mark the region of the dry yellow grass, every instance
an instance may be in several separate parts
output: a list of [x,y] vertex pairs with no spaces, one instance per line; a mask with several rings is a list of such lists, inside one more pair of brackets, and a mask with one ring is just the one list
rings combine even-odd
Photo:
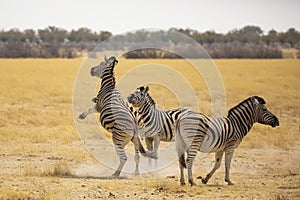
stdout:
[[[264,97],[267,102],[267,107],[280,119],[280,126],[275,129],[256,124],[237,150],[233,160],[233,179],[238,184],[233,187],[224,186],[223,175],[224,169],[217,173],[209,186],[186,187],[180,187],[177,178],[179,172],[175,166],[175,179],[168,179],[163,176],[156,175],[122,180],[105,180],[81,178],[75,176],[82,165],[92,166],[96,163],[93,157],[86,151],[77,134],[74,126],[72,110],[72,98],[73,86],[76,74],[83,60],[79,59],[0,59],[0,66],[0,173],[0,199],[25,199],[29,197],[40,199],[74,199],[93,198],[156,199],[171,199],[184,197],[186,199],[200,198],[223,199],[234,199],[238,198],[253,199],[293,199],[300,196],[299,164],[300,93],[300,60],[214,60],[222,76],[226,93],[227,110],[249,96],[256,95]],[[132,68],[146,62],[158,63],[172,66],[178,70],[190,81],[199,101],[199,108],[203,113],[211,114],[211,100],[205,82],[192,70],[186,70],[186,63],[182,60],[127,60],[121,59],[115,70],[117,81]],[[150,92],[158,104],[167,109],[179,107],[179,104],[173,93],[166,88],[152,83],[150,87]],[[212,167],[211,156],[206,159],[207,167],[200,163],[195,165],[200,171],[195,170],[195,175],[203,175]],[[64,178],[65,175],[73,175],[73,178]],[[133,92],[135,87],[128,90]],[[99,166],[95,170],[102,170]]]

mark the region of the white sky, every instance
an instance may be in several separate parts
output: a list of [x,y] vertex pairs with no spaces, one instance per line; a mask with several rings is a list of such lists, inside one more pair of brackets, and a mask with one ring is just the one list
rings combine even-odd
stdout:
[[37,29],[43,29],[51,25],[69,30],[84,27],[90,28],[94,31],[107,30],[114,34],[118,34],[139,29],[146,29],[150,28],[167,30],[172,27],[181,28],[191,28],[203,32],[209,30],[214,30],[220,33],[225,33],[235,28],[241,28],[247,25],[255,25],[260,27],[266,32],[272,29],[282,32],[292,27],[300,31],[300,0],[198,0],[187,0],[183,1],[175,0],[149,0],[145,1],[141,0],[87,0],[83,1],[65,0],[0,0],[0,29],[8,30],[12,28],[18,28],[22,30],[30,28]]

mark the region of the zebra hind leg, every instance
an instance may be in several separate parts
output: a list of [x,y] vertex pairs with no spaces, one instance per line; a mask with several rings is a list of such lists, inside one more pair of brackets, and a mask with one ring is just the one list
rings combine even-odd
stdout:
[[229,186],[230,185],[234,185],[233,181],[232,183],[229,176],[230,172],[230,167],[231,161],[233,154],[234,149],[230,148],[232,149],[226,149],[225,152],[225,182],[227,182]]
[[185,185],[184,170],[184,168],[186,168],[185,158],[185,154],[184,153],[179,157],[179,161],[180,175],[180,183],[181,185]]
[[189,182],[191,186],[195,186],[196,184],[193,179],[192,168],[193,162],[195,157],[197,153],[197,149],[199,148],[193,148],[189,150],[188,153],[186,161],[188,173],[188,182]]
[[208,173],[206,177],[202,179],[202,183],[205,184],[208,182],[208,181],[212,176],[215,172],[216,170],[220,168],[223,154],[223,151],[218,151],[220,152],[216,152],[215,155],[215,164],[213,169]]
[[115,147],[118,157],[119,155],[119,161],[120,159],[119,165],[115,172],[113,172],[115,173],[111,175],[111,177],[116,178],[118,178],[119,177],[123,167],[124,167],[125,164],[127,160],[127,157],[125,151],[123,147],[119,146],[116,145]]
[[139,166],[140,160],[139,151],[136,147],[135,150],[135,161],[136,165],[135,170],[135,174],[138,175],[139,173]]

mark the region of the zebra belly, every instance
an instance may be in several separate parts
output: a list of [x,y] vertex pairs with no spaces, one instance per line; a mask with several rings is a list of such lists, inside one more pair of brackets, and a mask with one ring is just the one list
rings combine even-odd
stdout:
[[215,152],[219,150],[223,149],[222,145],[218,145],[216,140],[212,140],[211,137],[206,136],[203,141],[200,147],[199,151],[203,152],[204,153],[210,153]]
[[129,134],[133,136],[137,128],[134,120],[133,117],[130,112],[121,106],[119,105],[114,108],[111,108],[111,104],[107,106],[103,106],[101,109],[100,116],[100,120],[101,124],[104,128],[110,132],[123,132]]
[[166,137],[166,135],[161,135],[159,137],[161,142],[162,141],[167,142],[171,142],[175,141],[175,137]]

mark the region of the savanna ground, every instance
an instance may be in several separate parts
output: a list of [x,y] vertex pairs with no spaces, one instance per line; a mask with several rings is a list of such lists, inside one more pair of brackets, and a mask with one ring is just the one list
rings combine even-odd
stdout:
[[[163,170],[136,176],[126,173],[122,174],[123,179],[101,179],[114,171],[104,166],[91,156],[79,138],[74,124],[72,106],[72,99],[73,87],[77,72],[83,62],[83,59],[0,59],[0,199],[92,199],[96,198],[119,199],[253,199],[300,199],[300,112],[299,108],[300,102],[300,60],[214,60],[221,74],[226,92],[226,109],[230,108],[251,95],[261,95],[267,102],[267,107],[280,119],[280,126],[273,129],[265,126],[256,124],[235,152],[231,167],[231,178],[235,185],[227,186],[224,181],[224,160],[221,167],[206,185],[202,185],[200,180],[196,179],[197,187],[180,186],[178,178],[179,172],[176,161]],[[115,70],[117,82],[132,66],[136,66],[146,62],[151,63],[159,62],[173,67],[180,71],[190,82],[199,100],[199,108],[203,113],[211,114],[211,101],[207,87],[196,73],[185,66],[185,62],[181,60],[127,60],[121,59]],[[150,93],[157,103],[167,109],[177,107],[179,103],[171,98],[169,92],[155,84],[151,85]],[[206,175],[213,166],[214,156],[210,154],[203,159],[197,158],[194,167],[194,177]],[[116,156],[114,152],[103,152],[111,156]],[[136,88],[130,88],[131,92]],[[93,105],[90,101],[87,105]]]

